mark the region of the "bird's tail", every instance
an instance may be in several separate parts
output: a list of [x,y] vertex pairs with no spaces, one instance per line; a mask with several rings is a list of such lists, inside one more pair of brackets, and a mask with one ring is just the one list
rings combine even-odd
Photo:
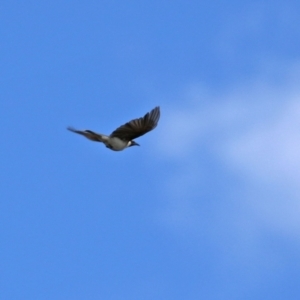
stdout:
[[96,133],[90,130],[86,130],[82,131],[83,130],[77,130],[72,127],[67,127],[68,130],[73,132],[84,136],[90,140],[100,142],[104,142],[106,136],[101,134]]

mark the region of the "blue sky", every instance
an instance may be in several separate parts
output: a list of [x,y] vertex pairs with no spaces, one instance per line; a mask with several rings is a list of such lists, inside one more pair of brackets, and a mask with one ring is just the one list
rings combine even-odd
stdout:
[[[0,5],[1,150],[0,255],[0,299],[172,299],[205,300],[222,299],[299,299],[300,295],[300,170],[300,40],[299,1],[99,1],[4,1]],[[118,126],[136,117],[140,117],[157,105],[161,106],[161,119],[156,130],[137,140],[142,145],[122,152],[114,152],[67,131],[66,127],[70,125],[80,129],[89,129],[108,134]]]

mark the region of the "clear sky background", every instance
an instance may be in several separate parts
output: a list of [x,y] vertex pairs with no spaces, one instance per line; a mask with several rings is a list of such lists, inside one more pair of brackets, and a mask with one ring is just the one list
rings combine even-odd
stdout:
[[[124,1],[118,0],[54,1],[26,1],[2,0],[0,4],[0,121],[1,131],[0,190],[0,299],[44,299],[171,300],[225,299],[300,300],[300,16],[299,0],[192,1],[180,0]],[[161,119],[156,130],[136,140],[142,147],[133,147],[122,152],[115,152],[67,131],[68,125],[109,134],[118,126],[149,111],[157,105],[161,106]]]

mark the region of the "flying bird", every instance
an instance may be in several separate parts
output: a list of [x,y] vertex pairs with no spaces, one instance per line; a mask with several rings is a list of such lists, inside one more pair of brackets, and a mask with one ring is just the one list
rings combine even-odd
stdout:
[[77,130],[71,127],[66,128],[73,132],[84,136],[89,139],[93,141],[100,142],[104,143],[106,147],[112,150],[116,151],[120,151],[132,146],[141,146],[133,140],[143,135],[152,130],[157,126],[160,116],[160,107],[156,107],[149,112],[143,117],[132,120],[119,127],[110,134],[109,136],[102,134],[97,133],[90,130]]

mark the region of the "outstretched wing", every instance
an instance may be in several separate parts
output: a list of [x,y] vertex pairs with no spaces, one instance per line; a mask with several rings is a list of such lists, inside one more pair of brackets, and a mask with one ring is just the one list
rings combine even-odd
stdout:
[[156,127],[160,117],[160,107],[156,107],[148,113],[143,117],[132,120],[121,126],[111,133],[110,137],[117,137],[123,140],[125,140],[129,141],[139,137],[152,130]]
[[71,127],[67,127],[68,130],[73,132],[84,136],[89,139],[93,141],[103,142],[103,136],[100,134],[98,134],[92,131],[88,130],[80,131],[82,130],[77,130]]

